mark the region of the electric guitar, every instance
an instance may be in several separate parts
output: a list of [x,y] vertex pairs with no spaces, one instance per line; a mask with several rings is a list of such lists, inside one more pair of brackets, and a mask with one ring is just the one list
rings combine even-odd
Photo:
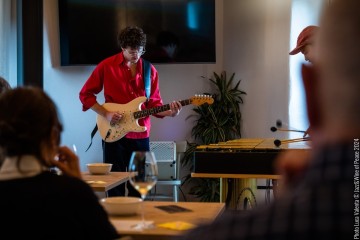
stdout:
[[[147,99],[144,95],[143,97],[139,97],[131,101],[126,104],[106,103],[102,105],[106,110],[122,114],[122,118],[116,123],[112,124],[104,117],[98,114],[96,120],[98,128],[100,135],[105,142],[112,142],[116,141],[120,139],[130,132],[143,132],[148,129],[144,126],[140,126],[137,120],[148,116],[169,110],[170,110],[170,104],[168,104],[148,109],[141,110],[141,106]],[[183,106],[191,104],[199,106],[205,103],[211,104],[215,101],[211,96],[205,95],[196,95],[188,99],[180,101],[181,105]]]

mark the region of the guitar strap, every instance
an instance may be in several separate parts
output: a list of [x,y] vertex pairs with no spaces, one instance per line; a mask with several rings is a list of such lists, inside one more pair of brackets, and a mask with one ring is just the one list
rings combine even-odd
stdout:
[[[144,59],[142,59],[143,78],[144,80],[145,91],[147,99],[149,99],[151,91],[151,66],[150,62]],[[89,145],[85,152],[87,152],[90,147],[91,147],[93,138],[96,133],[98,129],[98,127],[96,123],[95,126],[92,131],[91,134],[91,140]]]
[[86,152],[87,152],[89,148],[90,148],[92,144],[92,140],[98,129],[98,127],[96,123],[95,126],[91,133],[91,141],[88,147],[85,151]]
[[144,59],[142,59],[143,67],[143,75],[145,90],[146,96],[148,100],[150,98],[151,88],[151,67],[150,62]]

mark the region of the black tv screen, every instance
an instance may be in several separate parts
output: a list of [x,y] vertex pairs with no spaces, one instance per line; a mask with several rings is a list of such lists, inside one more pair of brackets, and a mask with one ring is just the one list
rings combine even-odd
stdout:
[[[117,53],[121,50],[117,43],[117,36],[120,31],[127,26],[137,26],[142,28],[147,36],[146,52],[142,57],[154,63],[216,63],[215,28],[215,0],[59,0],[59,17],[61,66],[76,65],[96,65],[102,60]],[[173,52],[172,57],[167,56],[163,46],[170,42],[175,45],[165,48]]]

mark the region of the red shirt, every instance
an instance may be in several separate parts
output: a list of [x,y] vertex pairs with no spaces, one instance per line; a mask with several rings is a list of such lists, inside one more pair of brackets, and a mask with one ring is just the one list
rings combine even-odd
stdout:
[[[79,94],[79,98],[83,105],[83,111],[86,111],[94,105],[97,101],[96,95],[103,90],[106,104],[109,102],[114,103],[125,104],[138,97],[145,96],[144,79],[143,81],[142,59],[140,58],[137,64],[135,77],[132,77],[130,68],[125,63],[124,58],[122,52],[105,59],[98,64],[82,88]],[[163,105],[163,103],[159,89],[159,80],[157,71],[153,65],[151,65],[151,90],[150,99],[145,103],[141,105],[142,109],[155,107]],[[144,132],[130,132],[124,137],[129,138],[136,139],[149,137],[151,127],[150,116],[144,118],[138,119],[139,126],[146,126],[147,130]],[[154,115],[155,116],[161,118],[163,116]]]

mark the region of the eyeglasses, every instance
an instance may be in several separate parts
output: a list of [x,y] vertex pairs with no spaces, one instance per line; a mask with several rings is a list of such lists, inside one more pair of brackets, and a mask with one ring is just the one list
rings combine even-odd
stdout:
[[130,55],[133,56],[135,55],[140,56],[144,54],[146,52],[145,49],[136,51],[131,51],[125,48],[125,49],[122,50],[125,51]]

